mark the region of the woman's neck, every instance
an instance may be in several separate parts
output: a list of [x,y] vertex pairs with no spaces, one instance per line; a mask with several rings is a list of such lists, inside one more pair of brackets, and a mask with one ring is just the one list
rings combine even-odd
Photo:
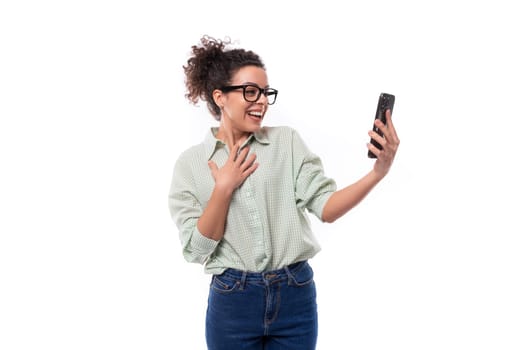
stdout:
[[216,134],[216,138],[223,141],[231,150],[235,144],[241,145],[247,140],[251,133],[247,132],[240,132],[231,128],[226,127],[222,122]]

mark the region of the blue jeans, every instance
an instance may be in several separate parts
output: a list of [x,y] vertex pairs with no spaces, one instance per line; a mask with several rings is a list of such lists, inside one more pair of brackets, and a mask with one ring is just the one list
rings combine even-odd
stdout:
[[316,293],[312,269],[307,262],[303,261],[278,270],[259,273],[244,272],[239,270],[229,269],[220,275],[213,275],[210,287],[206,320],[206,339],[209,350],[234,350],[249,349],[266,350],[283,349],[314,350],[316,345],[318,324],[317,313]]

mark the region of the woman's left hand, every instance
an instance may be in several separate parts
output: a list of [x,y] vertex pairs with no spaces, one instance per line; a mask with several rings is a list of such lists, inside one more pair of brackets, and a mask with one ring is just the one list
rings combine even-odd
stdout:
[[380,129],[383,134],[383,137],[373,131],[369,131],[369,135],[383,147],[382,151],[369,143],[367,148],[376,155],[377,159],[374,165],[374,171],[382,178],[388,173],[395,157],[400,141],[398,137],[394,126],[392,122],[391,111],[387,109],[386,114],[386,125],[379,120],[380,119],[375,120],[375,125]]

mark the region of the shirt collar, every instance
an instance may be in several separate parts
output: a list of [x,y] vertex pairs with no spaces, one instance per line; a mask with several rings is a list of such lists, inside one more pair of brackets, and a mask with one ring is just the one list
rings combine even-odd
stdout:
[[[218,127],[212,127],[206,134],[204,142],[206,153],[207,159],[210,160],[217,149],[226,144],[215,137],[216,132],[218,131]],[[250,135],[246,143],[252,142],[252,140],[256,140],[260,144],[265,145],[270,144],[268,136],[268,130],[265,126],[258,131]]]

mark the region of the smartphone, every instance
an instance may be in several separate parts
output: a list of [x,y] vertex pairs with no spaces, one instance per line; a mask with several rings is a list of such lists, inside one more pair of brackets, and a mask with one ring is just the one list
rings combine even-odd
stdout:
[[[375,119],[379,119],[386,124],[386,109],[387,111],[389,108],[391,115],[393,110],[395,100],[395,96],[391,94],[385,93],[381,93],[379,97],[378,103],[375,116]],[[370,143],[382,151],[382,146],[376,141],[371,138]],[[373,130],[381,136],[383,136],[383,134],[379,128],[373,124]],[[368,155],[369,158],[377,158],[376,155],[369,150]]]

